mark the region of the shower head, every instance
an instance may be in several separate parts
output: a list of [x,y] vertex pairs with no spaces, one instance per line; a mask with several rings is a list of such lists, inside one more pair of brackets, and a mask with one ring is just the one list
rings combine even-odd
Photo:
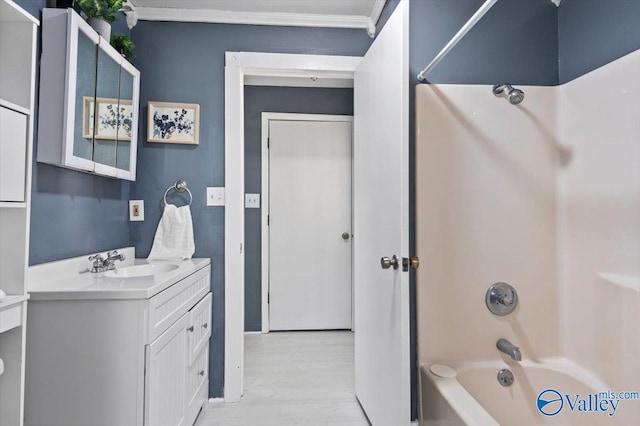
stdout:
[[508,99],[511,104],[516,105],[520,103],[524,100],[524,92],[521,90],[513,88],[510,84],[497,84],[493,86],[493,93],[497,96],[501,94],[506,90],[506,95]]

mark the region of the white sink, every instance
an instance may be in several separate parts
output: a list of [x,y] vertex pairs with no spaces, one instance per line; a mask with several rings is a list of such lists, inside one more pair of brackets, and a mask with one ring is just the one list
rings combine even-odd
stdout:
[[163,264],[144,264],[118,268],[117,269],[105,272],[105,277],[118,278],[128,278],[141,277],[161,274],[173,271],[179,268],[179,266],[175,264],[161,263]]

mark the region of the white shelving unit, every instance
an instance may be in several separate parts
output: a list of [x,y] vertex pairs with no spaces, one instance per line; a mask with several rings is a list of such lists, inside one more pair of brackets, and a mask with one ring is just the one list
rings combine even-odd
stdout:
[[34,128],[33,122],[38,20],[10,0],[0,0],[0,220],[0,287],[8,296],[0,301],[0,358],[5,369],[0,376],[0,424],[23,425],[26,326],[27,294],[25,285],[26,271],[28,267],[32,149]]

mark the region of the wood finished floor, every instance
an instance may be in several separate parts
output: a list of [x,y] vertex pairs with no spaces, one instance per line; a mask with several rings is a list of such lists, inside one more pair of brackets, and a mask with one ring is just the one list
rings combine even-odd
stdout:
[[243,398],[237,403],[207,403],[196,421],[196,426],[233,426],[270,425],[278,426],[295,425],[369,425],[354,395],[354,370],[353,333],[349,331],[315,331],[311,332],[273,332],[266,334],[245,334],[245,390]]

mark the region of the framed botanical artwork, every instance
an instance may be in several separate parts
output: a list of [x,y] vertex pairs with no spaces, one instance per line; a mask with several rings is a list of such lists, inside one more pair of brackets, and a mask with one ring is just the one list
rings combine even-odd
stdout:
[[148,101],[148,126],[147,141],[152,142],[199,145],[199,104],[173,103]]
[[[133,121],[133,109],[131,100],[127,100],[111,98],[98,98],[88,97],[83,97],[83,137],[89,139],[113,140],[130,141]],[[94,115],[97,111],[97,120]],[[94,133],[94,125],[97,127]],[[94,109],[94,105],[98,106]]]

